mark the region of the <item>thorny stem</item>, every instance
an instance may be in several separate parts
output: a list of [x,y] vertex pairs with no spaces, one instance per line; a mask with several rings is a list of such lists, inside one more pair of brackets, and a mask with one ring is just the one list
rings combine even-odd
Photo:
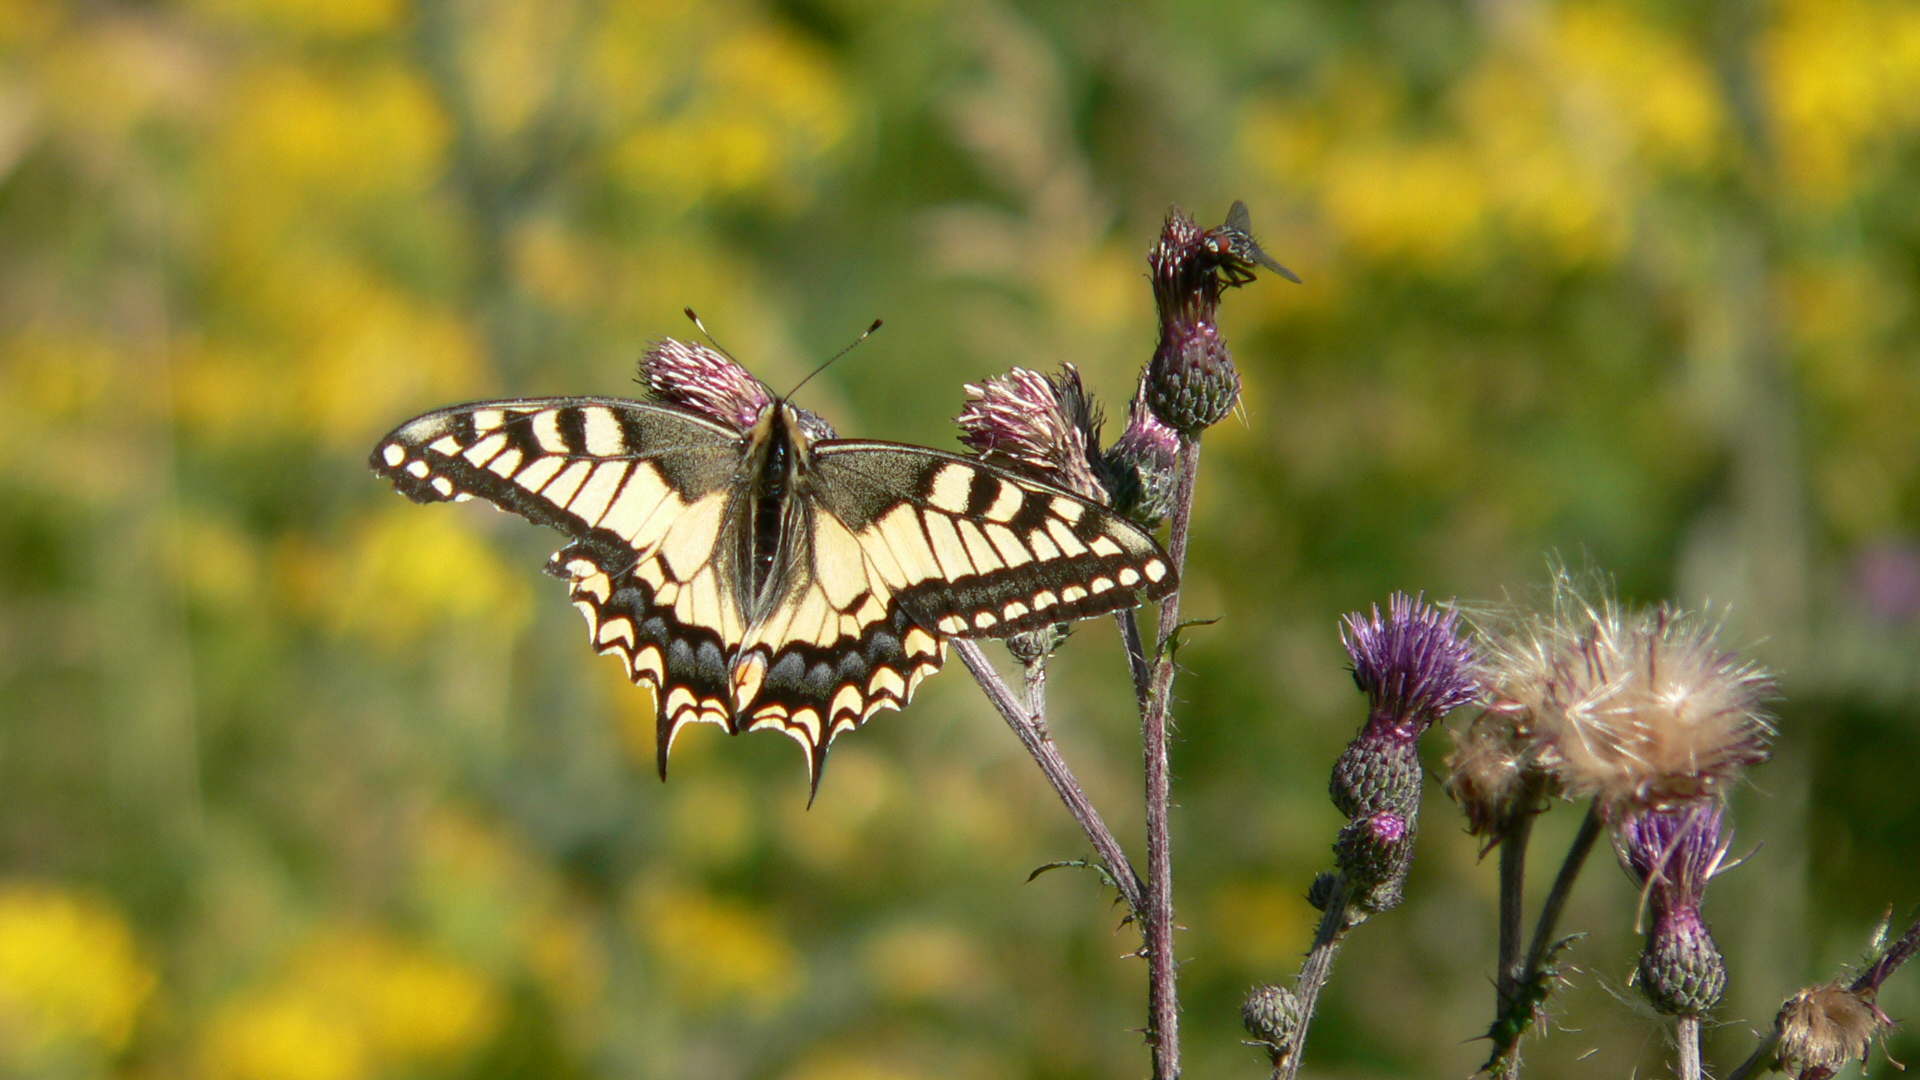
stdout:
[[1590,808],[1569,848],[1541,911],[1528,951],[1526,962],[1513,984],[1513,996],[1506,1003],[1492,1030],[1507,1033],[1499,1036],[1494,1053],[1484,1070],[1501,1080],[1512,1080],[1519,1075],[1518,1045],[1520,1036],[1532,1022],[1531,1012],[1543,997],[1538,984],[1545,976],[1544,968],[1553,949],[1556,929],[1575,882],[1603,829],[1600,807],[1595,803]]
[[1678,1080],[1701,1080],[1700,1035],[1700,1019],[1696,1016],[1681,1016],[1677,1022],[1677,1068]]
[[[1175,667],[1171,644],[1178,627],[1180,591],[1175,590],[1160,605],[1153,674],[1143,720],[1146,795],[1148,886],[1145,919],[1150,982],[1148,1039],[1153,1050],[1155,1080],[1175,1080],[1181,1073],[1178,1033],[1177,964],[1175,956],[1169,826],[1170,785],[1168,747],[1168,718]],[[1178,573],[1185,571],[1187,543],[1200,456],[1200,443],[1196,437],[1182,435],[1179,448],[1179,467],[1167,554]]]
[[1294,991],[1298,1005],[1299,1020],[1290,1055],[1276,1072],[1276,1080],[1293,1080],[1301,1065],[1306,1041],[1321,990],[1328,979],[1336,953],[1348,929],[1349,904],[1353,893],[1351,884],[1343,873],[1332,892],[1312,945],[1296,980]]
[[1091,803],[1047,733],[1043,717],[1026,709],[973,640],[954,639],[951,644],[992,702],[1027,749],[1085,833],[1134,915],[1144,914],[1145,888],[1115,837]]

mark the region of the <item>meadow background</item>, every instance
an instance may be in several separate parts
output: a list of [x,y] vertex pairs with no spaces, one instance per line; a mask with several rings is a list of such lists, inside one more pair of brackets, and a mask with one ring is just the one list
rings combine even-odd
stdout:
[[[1405,589],[1485,601],[1543,582],[1547,552],[1612,570],[1629,600],[1729,604],[1727,638],[1785,672],[1779,754],[1735,800],[1736,850],[1759,853],[1716,885],[1705,909],[1732,961],[1732,984],[1707,1059],[1728,1068],[1787,993],[1856,957],[1886,904],[1910,917],[1920,885],[1920,4],[1887,0],[1068,1],[0,0],[0,1075],[291,1080],[460,1077],[877,1080],[1143,1076],[1144,968],[1090,875],[1026,873],[1086,846],[1029,761],[962,672],[837,745],[816,807],[789,741],[697,728],[681,740],[669,785],[653,778],[651,701],[587,648],[579,619],[539,568],[555,539],[482,507],[413,507],[367,473],[373,441],[418,410],[493,394],[630,393],[633,360],[692,304],[731,349],[780,389],[881,316],[888,326],[804,393],[842,432],[950,447],[965,380],[1073,361],[1117,412],[1155,335],[1143,258],[1170,203],[1217,223],[1235,197],[1304,287],[1267,279],[1229,296],[1223,314],[1246,381],[1245,416],[1208,434],[1185,614],[1222,619],[1191,637],[1173,766],[1189,1076],[1263,1076],[1237,1025],[1244,989],[1292,973],[1312,929],[1302,896],[1340,821],[1324,796],[1327,767],[1363,717],[1335,636],[1336,616]],[[1492,1006],[1494,874],[1432,786],[1408,903],[1359,931],[1336,971],[1308,1068],[1325,1077],[1466,1077]],[[1527,1052],[1538,1076],[1664,1075],[1666,1050],[1632,990],[1634,890],[1604,855],[1590,867],[1565,926],[1583,930],[1556,1034]],[[1110,625],[1086,624],[1054,668],[1054,730],[1098,803],[1141,858],[1137,726]],[[1920,1018],[1920,979],[1902,972],[1881,1000],[1895,1017]],[[1548,815],[1534,861],[1545,874],[1579,813]],[[1920,1029],[1905,1029],[1894,1055],[1920,1059]]]

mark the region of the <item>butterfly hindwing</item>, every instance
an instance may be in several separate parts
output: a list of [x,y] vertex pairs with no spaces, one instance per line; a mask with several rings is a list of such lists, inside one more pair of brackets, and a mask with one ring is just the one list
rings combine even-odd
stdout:
[[818,446],[817,469],[822,480],[820,502],[849,528],[903,612],[917,624],[951,637],[1002,637],[1056,623],[1110,612],[1162,597],[1173,590],[1176,578],[1162,551],[1143,529],[1109,510],[1065,491],[953,454],[900,444],[844,441]]
[[802,744],[816,782],[831,740],[885,708],[903,709],[922,680],[937,670],[945,658],[945,641],[909,617],[853,532],[835,515],[811,501],[785,555],[788,586],[780,603],[748,631],[733,671],[736,708],[746,729],[776,728]]

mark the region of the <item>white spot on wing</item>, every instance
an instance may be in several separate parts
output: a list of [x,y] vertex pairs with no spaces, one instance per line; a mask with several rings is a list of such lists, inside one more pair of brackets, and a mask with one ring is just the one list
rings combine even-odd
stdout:
[[513,478],[515,482],[530,492],[539,492],[561,469],[567,459],[557,456],[544,456],[535,459]]
[[476,465],[486,465],[507,443],[506,434],[497,432],[479,441],[465,451],[464,456]]
[[406,453],[403,447],[396,443],[389,443],[383,448],[382,457],[388,467],[397,467],[406,458]]
[[550,454],[565,454],[569,451],[558,425],[559,409],[546,409],[534,415],[531,422],[533,432],[541,448]]

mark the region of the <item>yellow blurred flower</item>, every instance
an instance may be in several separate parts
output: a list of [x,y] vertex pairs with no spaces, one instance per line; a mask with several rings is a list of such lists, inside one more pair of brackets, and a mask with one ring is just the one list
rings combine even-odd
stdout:
[[279,30],[323,38],[355,37],[391,30],[397,27],[410,6],[403,0],[190,0],[189,7],[203,14],[230,21],[255,24]]
[[989,990],[990,967],[982,957],[977,943],[957,927],[934,924],[907,924],[876,933],[865,945],[864,966],[880,996],[894,1002],[930,1001],[949,1004],[965,1004],[982,999]]
[[414,944],[372,931],[342,931],[319,934],[295,956],[283,975],[268,986],[241,996],[217,1013],[202,1036],[201,1069],[210,1080],[352,1080],[397,1068],[454,1061],[485,1045],[497,1031],[506,1007],[500,991],[473,969]]
[[1835,203],[1850,197],[1863,182],[1875,150],[1888,147],[1896,137],[1909,136],[1920,123],[1920,6],[1876,0],[1792,0],[1773,6],[1778,15],[1763,42],[1762,57],[1767,93],[1779,144],[1776,156],[1787,179],[1799,194],[1818,203]]
[[1435,271],[1473,256],[1468,247],[1485,224],[1487,188],[1468,147],[1452,142],[1401,143],[1381,141],[1335,148],[1322,176],[1324,208],[1335,227],[1365,255],[1377,259],[1402,259]]
[[434,623],[447,619],[483,622],[501,633],[515,633],[525,618],[529,598],[525,572],[507,569],[486,539],[443,507],[425,508],[403,505],[375,515],[360,528],[334,577],[334,589],[321,598],[336,629],[363,634],[380,644],[394,646],[416,640]]
[[629,912],[649,952],[672,987],[676,999],[696,1008],[741,1006],[760,1016],[772,1014],[802,991],[804,980],[802,958],[771,916],[738,900],[714,896],[694,888],[653,882],[638,889]]
[[49,885],[15,884],[0,888],[0,1071],[22,1069],[75,1055],[90,1057],[110,1056],[126,1046],[142,1006],[156,987],[156,974],[139,956],[133,933],[121,915],[106,903]]
[[1727,119],[1714,74],[1706,60],[1678,37],[1635,15],[1629,4],[1584,2],[1556,7],[1551,24],[1551,57],[1558,70],[1568,77],[1574,91],[1653,164],[1696,170],[1712,163],[1722,151]]

